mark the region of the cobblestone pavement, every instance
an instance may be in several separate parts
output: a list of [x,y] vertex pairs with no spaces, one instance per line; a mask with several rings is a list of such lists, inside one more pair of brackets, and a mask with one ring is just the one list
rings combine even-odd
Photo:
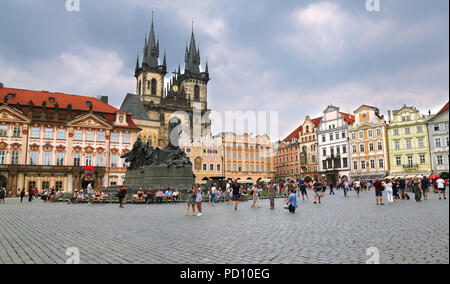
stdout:
[[105,205],[68,205],[63,203],[45,204],[37,200],[20,204],[18,199],[7,199],[5,204],[0,204],[0,263],[66,263],[66,249],[73,246],[79,249],[81,263],[221,263],[229,264],[288,263],[365,263],[368,258],[366,248],[375,247],[380,251],[380,263],[449,263],[449,200],[438,201],[436,195],[432,194],[430,200],[420,203],[413,201],[401,201],[395,206],[376,206],[374,192],[364,194],[358,199],[352,191],[350,198],[344,198],[341,190],[334,196],[326,196],[322,205],[314,205],[311,200],[301,201],[297,212],[293,215],[282,209],[283,199],[277,200],[275,212],[268,210],[268,200],[262,201],[262,209],[251,209],[249,203],[240,203],[236,213],[232,205],[219,204],[214,207],[204,203],[204,217],[184,216],[185,205],[127,205],[121,210],[117,204]]

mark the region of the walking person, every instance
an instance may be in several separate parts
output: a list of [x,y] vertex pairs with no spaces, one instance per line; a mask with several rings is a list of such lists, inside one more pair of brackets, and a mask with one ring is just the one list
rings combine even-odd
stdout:
[[330,195],[335,195],[335,193],[333,189],[334,189],[336,182],[337,181],[332,180],[334,181],[331,181],[329,185],[330,189]]
[[23,200],[25,196],[25,188],[23,188],[20,192],[20,202],[23,203]]
[[199,212],[200,213],[196,216],[200,216],[199,217],[203,215],[202,212],[202,208],[203,194],[200,185],[197,184],[196,187],[196,202],[197,208]]
[[421,183],[418,178],[415,178],[411,183],[415,194],[415,198],[416,202],[421,202],[422,196],[422,192]]
[[393,192],[394,200],[395,201],[397,201],[399,199],[398,188],[397,180],[394,178],[393,178],[391,183],[392,183]]
[[124,186],[120,188],[118,192],[119,203],[119,207],[121,208],[125,208],[123,206],[123,202],[126,196],[127,192],[127,190],[125,186]]
[[234,181],[234,182],[231,187],[232,189],[232,202],[235,207],[234,209],[237,210],[238,203],[240,196],[240,191],[241,187],[238,183],[236,178]]
[[272,181],[271,182],[268,188],[269,192],[268,192],[270,204],[270,209],[273,210],[275,209],[275,198],[277,194],[277,184]]
[[440,178],[436,180],[436,184],[437,184],[439,200],[441,200],[441,193],[445,201],[446,199],[446,187],[444,179],[441,178],[443,177],[438,177]]
[[375,193],[376,197],[377,205],[384,205],[382,198],[383,198],[383,187],[382,183],[378,180],[376,180],[373,184],[373,185],[375,189]]
[[192,207],[193,216],[196,216],[195,210],[196,204],[196,197],[197,193],[195,189],[195,184],[192,188],[187,191],[188,195],[186,203],[186,211],[185,216],[188,216],[189,212],[189,208]]
[[393,205],[394,203],[393,182],[389,179],[386,179],[383,184],[384,187],[386,192],[386,196],[389,205]]
[[261,208],[260,199],[260,197],[262,190],[261,186],[255,185],[253,189],[253,203],[251,207],[251,208],[255,208],[256,204],[258,207],[259,208]]
[[428,200],[428,195],[430,184],[429,179],[425,176],[420,180],[421,184],[421,189],[423,194],[424,200]]
[[6,195],[6,191],[5,188],[1,188],[0,191],[0,203],[4,204],[5,202]]
[[217,189],[217,185],[215,182],[212,187],[210,192],[211,196],[211,205],[214,206],[215,206],[216,201]]
[[322,186],[321,182],[317,179],[316,179],[313,185],[314,190],[315,194],[314,200],[314,204],[317,204],[317,200],[320,205],[321,201]]
[[28,191],[28,200],[30,203],[33,199],[34,192],[33,188],[29,188]]
[[290,213],[295,213],[295,211],[298,206],[298,205],[295,193],[293,189],[290,189],[290,193],[286,202],[285,209],[288,209]]
[[355,189],[358,197],[360,197],[361,183],[359,180],[356,180],[354,184],[355,185]]
[[305,195],[308,200],[309,198],[307,191],[307,187],[306,182],[303,178],[299,183],[299,198],[300,196],[300,192],[302,196],[303,201],[304,199],[305,201]]
[[401,199],[404,200],[406,197],[406,191],[405,193],[406,187],[406,183],[404,179],[403,178],[399,178],[398,182],[398,186],[400,194]]
[[345,197],[347,197],[348,199],[349,195],[348,194],[350,185],[348,180],[344,180],[343,182],[344,196]]

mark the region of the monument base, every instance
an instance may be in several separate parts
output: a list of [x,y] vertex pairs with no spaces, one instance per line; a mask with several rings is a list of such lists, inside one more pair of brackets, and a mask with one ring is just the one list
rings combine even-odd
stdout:
[[195,181],[194,176],[192,169],[192,166],[187,166],[178,168],[176,167],[168,167],[164,165],[159,165],[157,166],[145,166],[144,168],[135,170],[128,170],[125,176],[125,185],[136,185],[163,184],[176,186],[182,184],[194,184]]

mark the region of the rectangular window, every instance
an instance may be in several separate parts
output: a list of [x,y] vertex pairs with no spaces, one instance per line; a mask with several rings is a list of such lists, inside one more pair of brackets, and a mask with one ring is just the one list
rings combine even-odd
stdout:
[[422,126],[418,126],[417,128],[417,132],[420,133],[424,132],[423,131],[423,130]]
[[426,162],[426,160],[425,155],[420,155],[420,162],[421,164],[425,164]]
[[74,166],[79,167],[80,165],[80,160],[81,156],[80,153],[74,153],[73,158],[74,156]]
[[410,128],[405,128],[405,134],[408,135],[410,134]]
[[55,188],[58,189],[63,189],[63,185],[62,181],[56,181],[55,184]]
[[19,126],[14,126],[13,129],[13,137],[20,137],[21,135],[21,127]]
[[19,153],[21,153],[17,150],[13,150],[12,153],[12,155],[11,164],[16,165],[19,163]]
[[399,166],[402,164],[401,157],[396,157],[396,165]]
[[118,133],[111,133],[111,142],[116,143],[120,142],[119,141],[119,137]]
[[237,166],[235,163],[233,166],[233,171],[237,172],[235,171],[237,171]]
[[44,166],[50,166],[51,164],[51,159],[52,153],[50,152],[44,152],[44,158],[43,162]]
[[333,142],[334,138],[333,133],[332,135],[331,133],[329,137],[331,142],[332,140]]
[[376,134],[377,136],[381,136],[381,129],[376,129]]
[[413,157],[412,156],[408,156],[407,159],[409,168],[410,167],[414,166],[413,165]]
[[36,127],[32,127],[31,132],[31,138],[39,138],[40,136],[40,128]]
[[371,143],[369,145],[369,151],[373,152],[374,150],[374,145],[375,144]]
[[130,143],[130,134],[126,133],[124,133],[123,136],[123,143],[128,144]]
[[53,139],[53,129],[51,128],[45,128],[44,137],[46,139]]
[[363,171],[366,167],[366,162],[365,161],[361,161],[361,168]]
[[91,154],[86,154],[85,157],[85,166],[92,166],[92,161],[93,155]]
[[355,140],[356,138],[356,134],[353,132],[351,135],[352,139]]
[[118,164],[117,162],[118,160],[118,156],[116,155],[111,155],[111,167],[116,168],[117,168]]
[[323,169],[327,169],[327,163],[325,159],[323,162],[322,160],[323,166],[322,164],[323,168]]
[[438,165],[443,165],[443,156],[439,155],[438,157],[437,155],[437,161]]
[[361,144],[360,147],[360,151],[361,153],[365,152],[365,148],[364,144]]
[[373,137],[373,130],[369,130],[368,133],[368,137],[371,137],[369,138]]
[[411,149],[412,148],[412,144],[411,140],[406,140],[406,147],[407,149]]
[[219,172],[221,171],[221,166],[222,165],[218,164],[216,166],[216,171]]
[[362,139],[364,138],[364,134],[361,130],[361,132],[359,132],[359,138]]
[[0,137],[6,137],[7,135],[7,126],[5,125],[0,125]]
[[440,125],[439,124],[435,124],[434,127],[434,131],[439,131],[440,129]]
[[74,133],[74,140],[81,141],[82,139],[82,131],[80,130],[75,130]]
[[103,154],[98,154],[96,155],[97,161],[97,167],[103,167]]
[[30,165],[37,165],[38,161],[38,153],[39,152],[33,151],[31,152],[30,153]]
[[214,172],[214,164],[210,164],[210,172]]
[[86,141],[94,141],[94,132],[92,131],[86,131]]
[[353,163],[353,168],[354,170],[358,170],[358,163],[359,162],[355,161]]
[[231,171],[231,164],[227,164],[227,170],[230,171]]
[[436,147],[441,147],[442,146],[441,143],[441,139],[439,138],[435,138],[435,143]]
[[395,141],[395,150],[400,150],[400,142],[399,141]]
[[370,165],[371,169],[375,169],[375,160],[370,160]]
[[64,152],[57,152],[57,164],[56,162],[57,166],[64,166]]
[[345,154],[347,153],[346,147],[344,144],[342,147],[342,153]]
[[6,152],[5,150],[1,150],[0,153],[0,165],[2,165],[6,164]]
[[57,138],[58,140],[62,140],[65,139],[65,129],[58,129],[57,132]]
[[[264,172],[264,165],[261,165],[261,172]],[[257,164],[257,172],[259,172],[259,168],[258,170],[259,166]]]
[[424,139],[420,138],[418,140],[418,146],[419,148],[423,148],[424,146]]
[[399,135],[399,130],[398,129],[394,129],[394,135],[397,136]]
[[383,148],[382,142],[378,142],[378,147],[376,148],[380,151],[384,149]]
[[343,160],[343,168],[347,168],[348,166],[348,159],[347,158],[343,158],[342,162]]
[[384,168],[384,160],[383,159],[379,159],[379,168]]
[[98,132],[97,133],[97,141],[100,142],[104,142],[105,140],[105,133],[102,131]]
[[323,157],[326,157],[327,153],[326,149],[323,149]]
[[357,146],[356,145],[352,145],[352,151],[353,153],[357,153]]

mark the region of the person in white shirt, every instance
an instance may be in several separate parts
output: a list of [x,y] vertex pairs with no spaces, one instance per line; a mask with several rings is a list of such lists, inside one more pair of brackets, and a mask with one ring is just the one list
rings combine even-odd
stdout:
[[446,191],[445,182],[442,178],[441,176],[436,182],[437,183],[439,199],[440,200],[442,199],[441,196],[442,193],[444,200],[446,200]]
[[359,180],[356,180],[354,183],[356,192],[358,197],[360,196],[360,191],[361,185]]
[[260,200],[259,200],[261,192],[262,192],[262,188],[260,186],[256,185],[255,185],[252,190],[253,192],[253,203],[251,207],[251,208],[255,208],[256,204],[258,207],[259,208],[261,208]]
[[391,181],[392,180],[386,179],[384,183],[383,181],[383,186],[385,189],[386,194],[389,205],[393,205],[394,204],[393,191],[393,185]]

